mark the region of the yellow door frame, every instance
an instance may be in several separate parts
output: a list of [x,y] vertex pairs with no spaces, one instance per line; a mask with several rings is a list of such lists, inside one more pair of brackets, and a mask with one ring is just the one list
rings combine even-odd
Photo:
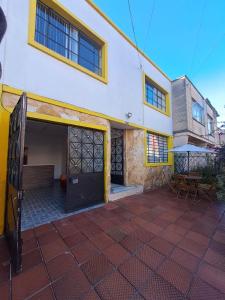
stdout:
[[[3,234],[4,228],[4,218],[6,194],[7,168],[8,143],[8,138],[9,124],[10,114],[13,108],[5,108],[0,101],[0,129],[1,127],[0,136],[0,158],[1,156],[0,163],[0,235]],[[82,127],[99,130],[104,132],[104,201],[108,203],[108,181],[107,183],[108,174],[108,128],[103,125],[92,124],[87,122],[73,120],[41,114],[34,112],[27,112],[27,118],[38,121],[44,121],[50,123],[77,126]],[[0,100],[2,95],[1,84],[0,86]]]

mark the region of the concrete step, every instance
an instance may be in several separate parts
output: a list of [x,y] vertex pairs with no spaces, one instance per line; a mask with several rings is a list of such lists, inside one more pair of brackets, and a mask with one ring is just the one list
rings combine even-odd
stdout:
[[143,186],[141,185],[121,186],[123,185],[112,185],[111,188],[111,192],[109,196],[109,201],[113,201],[116,200],[133,195],[142,193],[143,191]]

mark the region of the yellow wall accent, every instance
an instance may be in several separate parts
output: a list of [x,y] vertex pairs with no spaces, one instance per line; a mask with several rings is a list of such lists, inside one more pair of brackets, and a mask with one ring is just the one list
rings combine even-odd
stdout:
[[[136,129],[140,129],[147,130],[166,136],[170,136],[170,135],[163,132],[157,131],[151,128],[145,126],[130,122],[127,122],[110,116],[105,114],[96,112],[83,108],[67,103],[62,101],[49,98],[35,94],[31,92],[26,92],[27,96],[27,97],[40,102],[46,103],[65,108],[79,112],[98,117],[103,118],[107,120],[130,126]],[[20,96],[23,92],[23,90],[14,88],[7,85],[3,85],[2,88],[3,92],[5,92],[16,95]]]
[[117,32],[133,47],[149,62],[165,77],[170,81],[173,81],[153,62],[141,49],[137,48],[137,47],[129,37],[123,32],[122,31],[107,15],[103,13],[99,7],[91,0],[86,0],[86,2],[102,16]]
[[83,72],[104,83],[108,83],[108,68],[107,47],[107,43],[96,33],[73,14],[58,1],[56,0],[42,0],[42,2],[51,8],[67,20],[77,28],[83,32],[102,47],[102,76],[99,75],[89,70],[82,66],[63,56],[54,51],[35,41],[35,30],[36,12],[37,0],[30,0],[29,28],[28,35],[28,44],[65,63]]
[[[6,185],[7,169],[7,164],[8,148],[9,120],[10,114],[4,109],[2,105],[0,105],[0,234],[2,234],[4,230],[4,223],[5,203]],[[1,93],[0,91],[0,95],[1,97]]]
[[[143,100],[144,104],[153,109],[159,112],[168,116],[170,116],[170,98],[169,93],[153,80],[148,76],[144,73],[143,74]],[[163,93],[165,94],[166,106],[166,111],[164,111],[151,104],[146,101],[146,81],[150,82],[150,83]]]
[[173,166],[174,162],[173,161],[173,154],[172,152],[168,152],[168,162],[156,163],[150,163],[148,162],[147,151],[147,132],[154,133],[152,134],[157,134],[162,136],[166,136],[167,137],[167,141],[168,149],[169,150],[173,148],[173,136],[165,135],[153,130],[145,130],[144,141],[144,153],[145,151],[144,158],[144,162],[146,167],[150,167],[165,166]]

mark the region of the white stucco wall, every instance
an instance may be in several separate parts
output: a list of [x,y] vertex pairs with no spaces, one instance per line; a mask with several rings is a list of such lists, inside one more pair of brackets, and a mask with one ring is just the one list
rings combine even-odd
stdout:
[[150,108],[143,105],[143,86],[142,77],[143,71],[161,86],[170,93],[171,91],[171,85],[170,81],[142,56],[141,58],[143,69],[142,71],[139,66],[139,61],[136,49],[129,44],[117,31],[84,0],[60,0],[60,2],[92,29],[108,43],[108,84],[105,84],[74,68],[34,48],[27,43],[28,37],[29,0],[19,0],[15,1],[7,0],[2,0],[3,6],[5,10],[8,23],[8,27],[6,36],[0,50],[0,57],[3,56],[3,76],[1,81],[5,84],[50,98],[56,99],[111,116],[123,120],[127,120],[126,117],[127,112],[131,112],[133,117],[128,120],[130,122],[145,126],[168,134],[172,134],[172,119]]

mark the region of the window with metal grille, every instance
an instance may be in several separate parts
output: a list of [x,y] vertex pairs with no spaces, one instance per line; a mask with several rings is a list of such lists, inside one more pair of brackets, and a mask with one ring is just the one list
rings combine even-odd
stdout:
[[147,162],[150,163],[167,163],[168,161],[168,137],[163,136],[151,133],[152,132],[147,132]]
[[40,1],[38,1],[37,4],[36,20],[35,33],[35,40],[46,47],[93,72],[101,76],[102,74],[102,68],[101,64],[102,60],[102,55],[101,46],[92,40],[81,31],[76,28],[61,16],[53,10],[44,4]]
[[162,91],[157,88],[151,83],[146,79],[145,83],[146,95],[146,102],[152,105],[165,112],[166,112],[166,95]]

